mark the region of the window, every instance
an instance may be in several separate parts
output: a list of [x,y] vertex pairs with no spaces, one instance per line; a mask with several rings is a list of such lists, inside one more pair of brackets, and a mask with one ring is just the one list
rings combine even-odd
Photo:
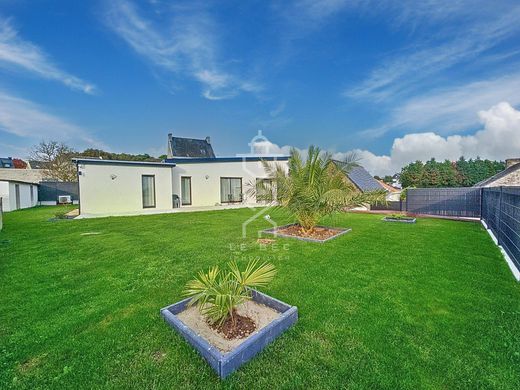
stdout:
[[34,187],[32,184],[30,187],[30,192],[31,206],[33,205],[34,201]]
[[190,205],[192,204],[191,183],[191,177],[181,177],[181,204],[184,205]]
[[257,203],[266,202],[270,202],[274,199],[273,186],[273,180],[268,179],[256,178],[256,199]]
[[152,208],[156,207],[155,190],[155,175],[142,175],[142,190],[143,208]]
[[221,180],[221,203],[237,203],[242,202],[242,178],[227,178],[223,177]]

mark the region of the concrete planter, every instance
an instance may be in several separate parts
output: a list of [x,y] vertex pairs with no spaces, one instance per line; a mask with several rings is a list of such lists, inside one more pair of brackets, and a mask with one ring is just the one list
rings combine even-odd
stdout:
[[273,228],[268,229],[261,231],[262,233],[269,234],[273,235],[277,237],[291,238],[300,240],[304,241],[313,242],[323,243],[336,238],[351,231],[352,229],[337,228],[322,226],[315,226],[321,228],[325,228],[330,230],[337,231],[337,234],[328,238],[320,240],[321,239],[310,238],[306,237],[302,237],[291,235],[280,233],[277,230],[296,225],[296,223],[292,223],[294,224],[289,224]]
[[382,220],[385,222],[392,222],[409,223],[416,223],[416,218],[411,217],[401,218],[384,217]]
[[176,303],[161,309],[161,314],[169,325],[173,328],[205,358],[210,365],[221,378],[224,378],[236,370],[251,359],[297,321],[298,317],[298,312],[297,307],[289,305],[257,291],[253,290],[252,295],[253,300],[259,303],[267,306],[280,312],[280,316],[263,328],[246,338],[245,341],[229,352],[223,353],[217,348],[198,335],[178,318],[177,314],[185,310],[190,299],[188,298]]

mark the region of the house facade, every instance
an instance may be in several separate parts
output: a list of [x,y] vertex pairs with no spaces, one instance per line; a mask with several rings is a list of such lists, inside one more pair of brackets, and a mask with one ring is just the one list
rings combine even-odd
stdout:
[[258,180],[269,180],[263,161],[281,165],[287,168],[288,156],[255,156],[233,157],[215,157],[209,139],[202,140],[174,137],[168,134],[168,158],[161,162],[118,161],[84,158],[74,159],[78,173],[80,208],[80,216],[85,217],[163,213],[216,208],[246,207],[258,205],[256,197],[249,189],[254,188]]
[[33,207],[38,204],[38,185],[34,183],[28,182],[9,180],[0,180],[0,197],[2,200],[2,208],[4,212],[14,211],[15,210]]

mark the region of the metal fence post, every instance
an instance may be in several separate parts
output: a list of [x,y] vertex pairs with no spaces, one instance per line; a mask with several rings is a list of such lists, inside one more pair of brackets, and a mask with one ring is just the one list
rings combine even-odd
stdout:
[[482,186],[480,189],[480,218],[482,221],[483,217],[483,203],[484,191]]
[[502,202],[503,190],[503,186],[500,186],[499,202],[498,209],[498,232],[497,242],[498,240],[498,245],[501,245],[501,233],[502,231],[501,226],[501,222],[502,216],[501,218],[502,210]]

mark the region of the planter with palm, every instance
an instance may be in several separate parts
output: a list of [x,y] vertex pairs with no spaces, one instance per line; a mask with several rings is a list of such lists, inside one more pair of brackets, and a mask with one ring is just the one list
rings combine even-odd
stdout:
[[256,195],[261,194],[266,200],[274,203],[290,212],[297,221],[302,235],[307,236],[312,234],[320,220],[324,217],[343,210],[379,202],[385,202],[385,194],[384,190],[371,192],[361,192],[348,180],[346,174],[358,164],[355,155],[350,155],[343,161],[333,160],[330,154],[321,152],[319,148],[312,146],[308,149],[307,157],[305,160],[295,148],[291,150],[287,171],[280,165],[264,161],[264,167],[274,185],[262,188],[264,182],[259,182],[252,190]]

